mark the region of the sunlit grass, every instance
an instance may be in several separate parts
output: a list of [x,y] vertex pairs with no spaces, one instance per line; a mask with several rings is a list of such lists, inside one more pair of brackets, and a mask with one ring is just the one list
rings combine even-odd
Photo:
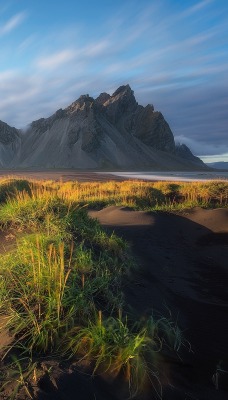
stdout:
[[63,183],[51,181],[30,181],[30,183],[16,179],[11,179],[0,182],[0,201],[5,201],[7,197],[16,197],[14,205],[15,207],[19,196],[24,197],[26,192],[38,202],[40,201],[45,206],[45,200],[52,198],[53,200],[57,198],[63,200],[94,208],[100,208],[109,205],[125,206],[140,210],[172,210],[198,206],[211,207],[227,206],[228,202],[228,183],[224,181],[190,182],[154,182],[130,181],[118,182],[114,181],[104,182],[82,182],[72,181]]

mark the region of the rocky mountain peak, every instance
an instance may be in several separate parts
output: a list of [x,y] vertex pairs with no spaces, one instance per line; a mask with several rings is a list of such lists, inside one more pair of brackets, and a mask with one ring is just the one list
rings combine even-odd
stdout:
[[107,105],[115,102],[119,102],[131,105],[137,105],[137,103],[135,99],[134,92],[130,87],[128,84],[126,85],[120,86],[111,96]]
[[97,100],[95,100],[98,105],[103,105],[109,100],[111,96],[108,93],[104,92],[100,94],[96,99]]
[[150,112],[154,112],[154,106],[151,104],[149,104],[144,108]]
[[95,100],[88,94],[84,94],[86,95],[82,95],[74,102],[68,107],[66,108],[66,112],[70,114],[78,111],[82,111],[86,109],[86,110],[92,107],[94,103]]
[[128,83],[127,85],[123,85],[118,88],[112,95],[113,98],[117,96],[119,97],[124,96],[134,95],[134,93],[130,86],[129,85]]
[[186,160],[193,161],[198,165],[202,167],[204,166],[203,160],[202,162],[198,157],[194,156],[189,148],[184,144],[177,143],[175,147],[175,152],[177,156],[182,158]]
[[94,98],[93,98],[88,94],[84,94],[86,95],[81,95],[76,101],[78,104],[83,105],[85,103],[89,103],[94,102]]
[[124,115],[134,112],[138,104],[135,99],[134,93],[132,89],[131,89],[129,85],[122,85],[124,86],[120,86],[104,104],[104,105],[106,109],[106,113],[111,123],[117,123],[122,117]]
[[182,155],[185,156],[190,155],[192,154],[190,150],[187,145],[179,143],[176,143],[176,152],[178,152]]

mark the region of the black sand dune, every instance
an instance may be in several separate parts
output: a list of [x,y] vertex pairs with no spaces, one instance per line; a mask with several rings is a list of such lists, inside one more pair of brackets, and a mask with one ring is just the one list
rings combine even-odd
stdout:
[[150,310],[155,309],[163,314],[167,314],[169,309],[174,319],[183,330],[185,338],[190,342],[192,351],[185,350],[181,352],[182,362],[175,364],[170,363],[171,373],[170,382],[174,387],[165,389],[164,399],[228,399],[228,372],[218,372],[218,391],[212,380],[217,365],[222,362],[222,369],[228,370],[228,219],[228,209],[207,210],[196,209],[182,215],[158,213],[148,213],[131,211],[125,208],[109,207],[97,212],[90,212],[90,215],[96,218],[108,229],[115,232],[129,242],[138,261],[140,268],[125,285],[126,300],[133,310],[141,316]]

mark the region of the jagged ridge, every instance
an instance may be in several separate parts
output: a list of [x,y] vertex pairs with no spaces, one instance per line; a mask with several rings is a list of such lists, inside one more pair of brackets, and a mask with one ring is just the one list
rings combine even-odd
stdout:
[[161,113],[154,110],[153,105],[142,106],[137,103],[132,90],[129,85],[118,87],[111,97],[108,93],[102,93],[95,99],[88,95],[83,95],[64,110],[61,109],[47,119],[42,118],[31,123],[27,131],[23,133],[3,123],[0,124],[0,166],[7,167],[71,168],[98,169],[141,169],[150,168],[155,170],[178,169],[197,169],[206,167],[197,157],[193,156],[187,146],[175,146],[173,134],[168,124]]

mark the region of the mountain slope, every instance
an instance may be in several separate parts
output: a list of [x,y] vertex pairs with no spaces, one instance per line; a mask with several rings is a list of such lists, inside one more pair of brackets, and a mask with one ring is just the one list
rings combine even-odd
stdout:
[[5,123],[1,121],[0,122],[0,167],[4,167],[12,164],[13,159],[17,156],[20,151],[21,145],[21,138],[20,131],[13,127],[11,127]]
[[188,158],[185,151],[176,148],[173,135],[169,126],[161,113],[154,111],[152,104],[145,107],[138,105],[135,99],[134,94],[129,85],[119,87],[112,96],[103,92],[96,100],[86,94],[81,97],[64,110],[61,109],[47,119],[42,118],[32,123],[25,133],[15,132],[21,144],[15,148],[14,157],[2,158],[1,162],[2,166],[6,166],[27,168],[31,167],[46,168],[109,169],[141,169],[150,168],[155,170],[178,169],[201,169],[206,167],[199,159],[193,156],[188,148]]

